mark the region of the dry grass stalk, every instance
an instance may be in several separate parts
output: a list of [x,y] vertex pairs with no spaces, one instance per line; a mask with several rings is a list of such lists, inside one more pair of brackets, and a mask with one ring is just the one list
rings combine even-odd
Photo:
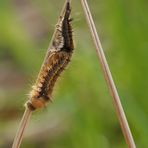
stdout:
[[103,69],[103,74],[107,83],[107,85],[108,87],[113,100],[113,102],[117,116],[119,120],[121,128],[127,144],[129,148],[136,148],[136,146],[129,127],[124,111],[119,97],[118,92],[117,90],[114,82],[108,65],[103,49],[98,35],[97,32],[92,16],[88,5],[87,0],[81,0],[81,2],[84,12],[92,37],[93,40],[96,48],[97,55],[101,65],[102,71]]
[[12,148],[19,148],[22,141],[22,140],[24,133],[25,129],[27,126],[28,122],[30,119],[30,118],[32,111],[30,109],[26,108],[24,114],[20,123],[20,125],[17,132],[13,143]]
[[70,17],[71,11],[70,0],[66,0],[66,1],[57,24],[56,27],[54,34],[52,38],[51,43],[47,51],[46,56],[43,63],[37,79],[35,84],[33,87],[32,91],[30,92],[29,99],[26,103],[25,105],[26,109],[25,111],[21,122],[17,133],[14,140],[12,148],[19,148],[22,141],[23,135],[32,112],[33,111],[39,108],[43,108],[49,100],[50,102],[51,100],[51,96],[53,89],[54,86],[57,79],[69,62],[71,58],[74,47],[73,44],[72,32],[72,28],[70,23],[71,21]]

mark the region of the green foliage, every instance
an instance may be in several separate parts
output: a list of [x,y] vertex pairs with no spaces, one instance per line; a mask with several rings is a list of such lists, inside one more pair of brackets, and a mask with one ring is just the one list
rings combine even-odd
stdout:
[[[70,65],[61,76],[56,85],[53,95],[53,103],[49,103],[47,108],[34,113],[25,135],[24,140],[22,144],[22,148],[38,148],[42,147],[61,148],[99,148],[125,148],[126,146],[118,121],[116,117],[110,96],[104,80],[88,28],[85,21],[79,1],[73,1],[72,17],[74,18],[73,25],[75,44],[75,50]],[[1,68],[0,77],[0,137],[0,147],[10,147],[18,125],[19,121],[24,110],[23,104],[27,98],[27,93],[31,90],[31,86],[35,80],[39,70],[51,37],[56,22],[64,1],[54,0],[34,1],[30,1],[17,0],[9,1],[0,0],[0,70]],[[148,84],[147,78],[148,72],[148,66],[147,62],[148,54],[148,36],[147,1],[141,0],[88,0],[106,55],[126,113],[137,147],[144,148],[148,147],[147,136],[148,138],[148,120],[147,116],[148,112],[148,96],[147,92]]]

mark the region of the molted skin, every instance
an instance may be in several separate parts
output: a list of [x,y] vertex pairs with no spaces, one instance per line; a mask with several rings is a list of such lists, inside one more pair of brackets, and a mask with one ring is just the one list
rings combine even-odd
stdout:
[[30,93],[29,100],[26,104],[31,110],[35,110],[35,109],[44,107],[49,100],[51,100],[51,96],[53,89],[54,86],[57,79],[69,62],[74,48],[73,43],[72,32],[72,28],[70,23],[71,21],[71,19],[69,19],[71,11],[69,2],[67,2],[65,14],[63,18],[61,19],[60,23],[56,26],[56,30],[54,38],[50,48],[49,48],[43,64],[39,73],[37,80],[35,84],[32,88],[33,88],[31,92]]

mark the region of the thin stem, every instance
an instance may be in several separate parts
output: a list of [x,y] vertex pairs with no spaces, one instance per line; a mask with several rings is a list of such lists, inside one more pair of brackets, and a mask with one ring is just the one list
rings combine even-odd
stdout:
[[30,109],[26,108],[26,109],[23,116],[19,126],[18,130],[14,139],[14,141],[12,147],[13,148],[19,148],[22,141],[22,140],[24,133],[25,130],[30,119],[32,111]]
[[[23,116],[21,121],[17,132],[13,142],[12,148],[19,148],[21,144],[25,130],[27,126],[28,121],[29,122],[31,115],[32,111],[26,107],[26,109]],[[64,13],[65,13],[66,7],[67,2],[71,2],[71,0],[65,0],[65,3],[62,10],[60,14],[60,19],[59,17],[58,23],[60,22],[62,17],[63,17]],[[55,31],[51,40],[51,44],[52,43],[56,32],[56,28]],[[47,57],[49,55],[47,54],[46,54]],[[48,51],[46,52],[48,53]],[[46,57],[45,58],[46,60]]]
[[129,127],[124,111],[119,97],[118,92],[117,90],[114,82],[108,65],[103,49],[98,35],[97,32],[92,16],[88,5],[87,0],[81,0],[81,2],[86,18],[88,25],[89,26],[92,37],[93,40],[96,48],[98,58],[100,62],[102,70],[103,70],[103,74],[107,83],[107,85],[108,87],[113,100],[113,102],[117,116],[119,120],[122,131],[127,144],[129,148],[136,148],[136,146]]

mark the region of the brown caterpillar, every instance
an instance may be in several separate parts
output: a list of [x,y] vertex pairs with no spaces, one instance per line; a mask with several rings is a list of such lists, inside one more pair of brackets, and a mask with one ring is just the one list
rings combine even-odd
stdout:
[[50,100],[51,100],[51,96],[53,89],[55,83],[57,79],[69,62],[74,48],[73,42],[71,22],[70,16],[71,12],[70,4],[68,1],[66,4],[66,8],[65,13],[63,17],[56,27],[55,35],[49,49],[48,48],[47,54],[44,61],[40,71],[36,82],[29,96],[29,100],[26,102],[26,106],[30,109],[33,110],[44,107],[46,103]]

